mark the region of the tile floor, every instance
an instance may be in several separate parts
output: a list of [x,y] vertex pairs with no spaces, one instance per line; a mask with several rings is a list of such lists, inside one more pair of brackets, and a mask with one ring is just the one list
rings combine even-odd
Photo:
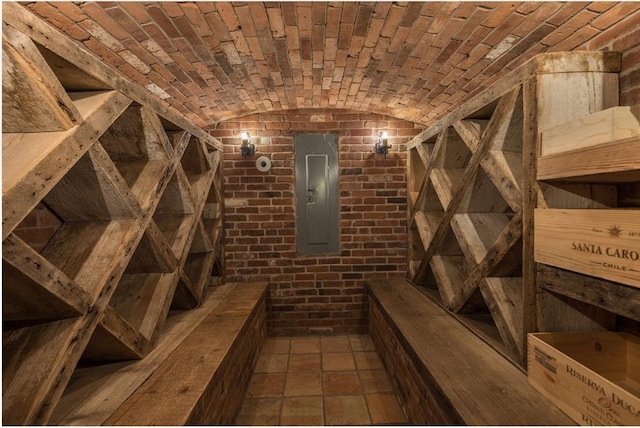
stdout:
[[236,419],[236,425],[348,425],[407,424],[406,418],[399,405],[398,400],[370,337],[357,335],[345,336],[299,337],[286,338],[267,337],[250,383],[241,409]]

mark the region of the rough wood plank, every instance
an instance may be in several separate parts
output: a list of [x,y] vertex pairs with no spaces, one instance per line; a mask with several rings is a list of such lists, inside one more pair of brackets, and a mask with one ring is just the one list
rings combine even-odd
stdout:
[[172,316],[167,322],[155,348],[142,360],[124,365],[116,364],[76,370],[56,410],[51,422],[62,425],[101,425],[160,365],[199,324],[205,317],[209,315],[238,284],[228,284],[220,286],[213,290],[200,308]]
[[38,319],[55,319],[81,315],[89,308],[91,300],[89,294],[45,259],[41,257],[30,247],[14,235],[10,235],[2,244],[3,262],[3,285],[2,289],[3,305],[3,321]]
[[434,152],[435,160],[434,167],[442,169],[454,169],[465,168],[473,153],[467,146],[461,137],[452,126],[443,131],[442,136],[443,134],[442,140],[439,135],[439,138],[441,146],[436,155]]
[[472,266],[479,264],[484,258],[497,239],[510,222],[509,218],[505,214],[497,213],[486,213],[482,214],[474,213],[457,214],[452,218],[451,226],[454,232],[467,261]]
[[71,61],[75,64],[84,72],[102,82],[108,83],[112,87],[142,105],[149,105],[162,116],[218,150],[222,150],[222,144],[217,140],[201,129],[192,124],[182,115],[173,108],[148,91],[134,84],[120,73],[101,61],[81,44],[66,38],[61,38],[58,31],[17,3],[3,3],[2,19],[37,42],[58,55]]
[[576,182],[615,183],[640,181],[640,137],[632,137],[632,138],[604,143],[597,145],[539,157],[538,161],[537,180],[568,180]]
[[414,204],[410,209],[408,218],[413,220],[413,218],[420,207],[424,205],[430,185],[430,177],[434,167],[436,158],[437,158],[445,139],[444,132],[438,135],[430,156],[425,166],[425,180],[422,181],[419,191]]
[[483,133],[488,123],[488,120],[464,119],[454,123],[453,126],[468,148],[472,152],[474,152],[479,144]]
[[[434,380],[460,417],[462,422],[469,425],[566,425],[572,423],[567,417],[539,394],[528,384],[526,376],[507,360],[502,358],[487,344],[402,278],[382,280],[367,280],[367,286],[372,300],[382,312],[398,335],[398,340]],[[502,399],[496,400],[496,393]]]
[[147,273],[153,272],[160,273],[164,273],[173,272],[178,264],[177,260],[165,238],[155,222],[151,221],[142,238],[125,272],[126,274]]
[[61,363],[64,359],[66,350],[77,335],[77,331],[83,323],[82,317],[74,317],[55,321],[40,323],[33,326],[13,330],[3,331],[3,398],[2,402],[3,408],[2,418],[4,424],[25,425],[32,421],[42,402],[46,399],[46,395],[55,383]]
[[590,184],[555,182],[541,182],[536,183],[534,186],[538,191],[538,208],[559,208],[582,209],[613,208],[617,206],[617,186],[613,184]]
[[189,310],[198,307],[199,301],[199,297],[195,291],[195,287],[191,282],[190,278],[183,272],[181,272],[171,304],[170,308],[173,310]]
[[514,356],[519,357],[524,354],[525,343],[521,340],[522,336],[522,277],[488,277],[480,282],[479,287],[483,297],[491,312],[493,320],[508,351]]
[[514,212],[522,210],[522,185],[523,181],[522,158],[522,153],[489,150],[485,158],[481,161],[481,165],[484,171],[494,184],[498,191]]
[[640,322],[640,292],[637,288],[589,276],[542,264],[537,264],[537,276],[540,287],[545,289],[592,305]]
[[22,133],[64,131],[82,123],[83,119],[62,86],[30,38],[3,23],[2,75],[3,73],[2,110],[2,133]]
[[543,74],[584,72],[618,73],[621,69],[621,62],[622,56],[620,52],[595,51],[577,51],[575,52],[553,52],[536,55],[532,61],[536,68],[536,74]]
[[448,210],[454,195],[461,191],[461,186],[465,172],[464,168],[448,169],[434,168],[431,173],[430,177],[431,183],[439,199],[442,206],[445,210]]
[[539,93],[538,99],[537,120],[538,131],[543,133],[553,127],[619,104],[618,73],[586,72],[558,73],[537,75],[537,89]]
[[611,142],[640,136],[640,105],[634,106],[621,106],[609,108],[550,128],[543,132],[541,136],[541,157],[575,150]]
[[431,240],[435,231],[438,227],[440,221],[442,217],[442,215],[438,213],[428,213],[426,214],[420,211],[416,213],[414,221],[424,248],[428,247]]
[[495,241],[482,260],[471,272],[460,289],[460,293],[452,303],[452,310],[456,311],[461,309],[469,298],[475,291],[483,278],[490,275],[517,242],[518,237],[521,235],[522,217],[522,213],[516,213],[506,228],[496,237]]
[[90,76],[81,70],[75,65],[47,49],[41,46],[37,46],[41,54],[62,85],[72,98],[71,92],[101,91],[113,89],[110,86]]
[[111,306],[107,306],[101,316],[99,323],[83,353],[83,359],[89,360],[93,362],[118,361],[142,358],[148,350],[149,341],[135,328],[130,324]]
[[[218,306],[216,310],[204,319],[181,344],[145,382],[127,400],[104,424],[111,425],[183,425],[188,423],[191,415],[198,402],[206,399],[203,395],[221,362],[226,356],[233,342],[245,324],[250,314],[256,310],[258,303],[263,304],[267,288],[267,283],[240,284],[237,293],[232,293]],[[172,406],[166,406],[166,402],[171,402]],[[210,340],[213,334],[215,341]]]
[[[522,190],[522,275],[523,279],[522,296],[522,335],[520,339],[521,344],[527,342],[527,333],[537,331],[537,314],[538,310],[537,301],[538,290],[536,280],[536,272],[533,254],[534,236],[534,210],[538,204],[538,196],[541,192],[535,179],[536,174],[539,137],[537,126],[536,115],[538,100],[538,93],[535,79],[531,79],[523,84],[523,143],[522,166],[523,173]],[[519,362],[522,366],[526,361],[526,347],[524,347],[523,357]]]
[[[508,211],[510,206],[505,200],[492,179],[485,173],[484,169],[479,169],[474,179],[468,184],[464,190],[464,196],[458,207],[458,212],[465,213],[503,213]],[[503,184],[500,180],[498,184]]]
[[130,99],[115,92],[111,92],[108,97],[100,99],[101,105],[86,121],[84,126],[75,127],[66,132],[56,133],[4,134],[2,143],[3,205],[3,224],[2,231],[4,240],[12,231],[84,154],[104,131],[130,103]]
[[[433,256],[437,247],[445,236],[446,230],[455,212],[462,201],[465,195],[463,191],[475,177],[481,161],[489,147],[490,142],[494,141],[494,137],[501,132],[501,129],[508,123],[508,119],[515,103],[520,94],[520,88],[518,87],[508,92],[499,100],[493,115],[483,135],[477,150],[472,156],[464,172],[462,182],[459,187],[460,190],[454,194],[444,215],[441,223],[432,240],[432,244],[425,251],[424,257],[413,280],[418,283],[422,282],[426,273],[429,259]],[[436,150],[438,150],[438,144],[436,144]]]
[[[458,293],[468,274],[467,261],[461,256],[450,255],[444,256],[436,255],[431,259],[430,266],[437,283],[438,288],[444,307],[451,308],[451,303],[455,298]],[[458,312],[463,313],[473,313],[483,309],[486,311],[486,305],[479,290],[469,298],[464,307]]]
[[99,144],[95,144],[89,150],[53,188],[44,198],[44,202],[64,221],[103,221],[134,218],[140,214],[137,202],[127,186],[124,180],[107,154]]
[[68,222],[63,224],[56,234],[42,251],[41,255],[75,281],[95,299],[100,293],[115,264],[121,260],[122,252],[122,247],[136,227],[136,220],[120,220],[107,222]]
[[120,316],[146,339],[151,340],[158,321],[164,312],[164,302],[171,287],[175,273],[139,273],[137,274],[124,274],[110,302],[110,307],[117,312]]

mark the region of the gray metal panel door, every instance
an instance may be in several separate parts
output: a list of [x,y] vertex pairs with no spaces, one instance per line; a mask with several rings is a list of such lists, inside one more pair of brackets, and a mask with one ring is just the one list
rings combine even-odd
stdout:
[[337,156],[337,136],[333,134],[302,134],[295,136],[296,211],[296,243],[298,252],[304,254],[334,253],[339,251],[338,167]]

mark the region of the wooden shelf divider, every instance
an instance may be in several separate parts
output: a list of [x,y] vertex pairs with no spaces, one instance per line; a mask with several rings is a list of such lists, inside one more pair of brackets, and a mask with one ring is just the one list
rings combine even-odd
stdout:
[[[75,379],[91,371],[90,383],[98,384],[109,376],[113,367],[124,367],[132,360],[145,360],[162,335],[171,306],[179,301],[182,310],[196,308],[204,301],[208,286],[221,284],[222,275],[212,278],[213,266],[224,272],[223,242],[222,145],[203,130],[186,121],[179,113],[130,81],[17,3],[4,3],[3,8],[3,360],[3,422],[10,424],[46,424],[58,422],[84,400]],[[22,224],[44,210],[55,222],[46,244],[23,241]],[[117,392],[122,401],[134,391]]]
[[[617,73],[620,68],[620,54],[613,52],[570,52],[538,55],[409,141],[408,192],[408,280],[431,293],[434,279],[445,307],[517,365],[525,367],[527,333],[555,324],[551,319],[570,319],[570,325],[591,328],[597,323],[584,320],[594,311],[564,310],[561,303],[545,297],[537,284],[533,245],[534,209],[539,208],[602,208],[615,206],[618,191],[628,204],[633,204],[640,192],[634,187],[640,180],[636,172],[640,150],[637,141],[612,144],[625,152],[608,157],[592,155],[603,147],[580,148],[565,154],[552,153],[538,158],[541,134],[553,134],[552,127],[617,104]],[[547,169],[558,170],[560,165],[566,165],[565,171],[548,174]],[[483,321],[488,311],[492,326]],[[633,121],[626,109],[621,115]],[[438,218],[437,227],[430,220]]]

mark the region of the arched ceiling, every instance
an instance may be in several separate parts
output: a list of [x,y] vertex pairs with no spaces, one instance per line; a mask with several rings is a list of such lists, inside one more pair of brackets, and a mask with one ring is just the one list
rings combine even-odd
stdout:
[[627,18],[640,15],[640,3],[534,2],[286,2],[30,2],[27,7],[100,56],[134,81],[143,85],[201,126],[254,113],[306,108],[335,108],[381,113],[428,125],[531,57],[540,52],[606,48],[611,36],[605,34]]

